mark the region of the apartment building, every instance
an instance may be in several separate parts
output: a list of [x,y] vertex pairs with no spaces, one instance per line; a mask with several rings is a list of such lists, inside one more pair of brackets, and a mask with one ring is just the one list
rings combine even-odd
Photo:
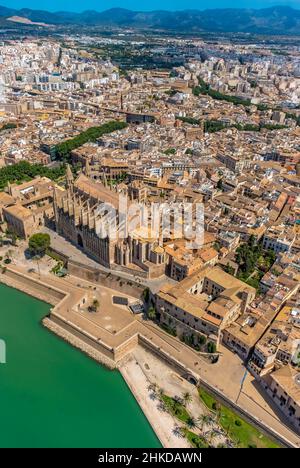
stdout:
[[282,367],[263,378],[263,384],[273,401],[282,412],[288,419],[299,434],[300,432],[300,375],[299,368],[295,368],[290,365],[287,365]]
[[244,312],[255,296],[255,289],[249,286],[215,266],[205,268],[199,272],[185,279],[175,286],[166,283],[156,295],[156,308],[159,315],[161,323],[174,327],[179,335],[186,334],[195,335],[199,337],[203,334],[218,345],[225,327],[236,320],[240,314]]

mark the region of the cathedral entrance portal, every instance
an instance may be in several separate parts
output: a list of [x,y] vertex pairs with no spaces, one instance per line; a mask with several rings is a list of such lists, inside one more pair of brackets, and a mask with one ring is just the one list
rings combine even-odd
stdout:
[[83,242],[82,237],[79,233],[77,237],[77,242],[79,246],[79,247],[83,248]]

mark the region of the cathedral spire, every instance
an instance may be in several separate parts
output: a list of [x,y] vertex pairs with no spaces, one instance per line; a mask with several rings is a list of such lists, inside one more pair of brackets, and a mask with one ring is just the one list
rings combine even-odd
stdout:
[[106,189],[108,185],[106,175],[104,171],[103,173],[103,184],[105,187]]
[[73,187],[74,179],[74,177],[71,168],[69,164],[67,164],[66,171],[66,188],[69,189]]
[[85,168],[85,174],[89,179],[91,175],[91,170],[90,166],[89,161],[90,160],[86,159]]
[[53,194],[53,199],[54,215],[56,226],[57,229],[58,227],[58,204],[57,189],[56,185],[54,185]]

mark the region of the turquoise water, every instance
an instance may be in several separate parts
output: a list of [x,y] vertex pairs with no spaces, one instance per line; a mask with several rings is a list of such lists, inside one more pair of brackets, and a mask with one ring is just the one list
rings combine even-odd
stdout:
[[161,446],[159,441],[119,372],[107,370],[51,333],[41,325],[40,321],[48,313],[50,306],[13,289],[0,284],[0,338],[6,341],[7,364],[0,364],[0,447],[89,447],[110,448],[139,447],[156,448]]

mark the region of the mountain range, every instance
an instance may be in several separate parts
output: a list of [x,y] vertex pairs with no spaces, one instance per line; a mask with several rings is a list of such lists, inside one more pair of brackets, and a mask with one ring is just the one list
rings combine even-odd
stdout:
[[131,28],[185,32],[238,32],[262,34],[289,34],[300,35],[300,10],[284,6],[279,6],[262,9],[210,9],[206,10],[162,11],[140,12],[119,8],[115,8],[100,12],[90,10],[79,13],[60,11],[55,13],[41,10],[34,10],[25,8],[18,10],[0,6],[0,18],[2,24],[10,18],[14,21],[18,21],[18,18],[25,18],[33,22],[55,25],[74,25]]

